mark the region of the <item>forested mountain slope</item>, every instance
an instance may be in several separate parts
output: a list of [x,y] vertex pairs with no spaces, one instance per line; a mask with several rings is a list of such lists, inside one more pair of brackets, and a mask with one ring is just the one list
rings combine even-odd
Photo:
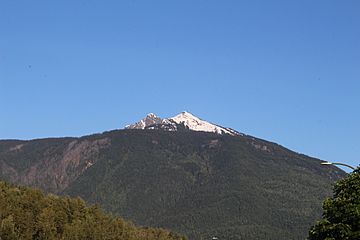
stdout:
[[279,145],[246,135],[233,136],[202,132],[186,131],[173,132],[158,130],[145,130],[130,129],[113,131],[79,138],[44,139],[28,141],[9,140],[0,142],[0,178],[20,184],[38,187],[50,192],[83,197],[88,203],[97,203],[109,212],[122,216],[144,226],[164,227],[184,234],[193,239],[208,238],[214,236],[225,239],[304,239],[314,221],[321,216],[321,204],[324,198],[330,194],[333,182],[346,175],[343,171],[335,167],[325,167],[320,165],[320,161],[291,151]]

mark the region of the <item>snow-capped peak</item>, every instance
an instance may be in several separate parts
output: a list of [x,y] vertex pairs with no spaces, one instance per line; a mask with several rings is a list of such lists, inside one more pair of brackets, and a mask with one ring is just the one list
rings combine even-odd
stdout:
[[151,125],[158,124],[162,123],[162,119],[154,114],[155,113],[148,113],[147,116],[138,122],[130,125],[128,125],[124,128],[129,129],[144,129],[148,126]]
[[182,125],[187,129],[194,131],[212,132],[214,133],[221,134],[238,135],[242,134],[238,132],[229,128],[225,128],[208,122],[201,119],[188,112],[184,111],[174,117],[162,119],[154,114],[150,113],[143,119],[136,123],[131,125],[128,125],[124,128],[129,129],[161,129],[169,131],[176,131],[183,128],[179,126]]
[[158,116],[153,113],[149,113],[148,112],[147,117],[151,118],[155,118]]
[[191,130],[196,131],[213,132],[219,134],[221,134],[226,133],[231,135],[235,135],[236,131],[218,126],[214,124],[210,123],[199,118],[188,112],[185,111],[169,119],[177,123],[178,124],[182,124],[184,125]]

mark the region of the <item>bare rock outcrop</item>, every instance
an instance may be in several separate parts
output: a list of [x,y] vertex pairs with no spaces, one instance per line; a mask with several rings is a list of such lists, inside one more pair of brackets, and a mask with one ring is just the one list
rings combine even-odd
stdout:
[[[37,161],[24,170],[20,170],[15,168],[8,163],[0,160],[0,172],[2,176],[14,183],[40,188],[49,192],[58,193],[64,190],[68,185],[79,177],[83,172],[94,164],[99,158],[99,154],[101,150],[110,146],[111,142],[109,138],[101,138],[103,139],[89,140],[85,140],[75,139],[68,144],[62,152],[61,154],[53,154],[50,150],[46,150],[42,153],[42,157]],[[7,151],[16,151],[21,149],[24,144],[13,146]]]

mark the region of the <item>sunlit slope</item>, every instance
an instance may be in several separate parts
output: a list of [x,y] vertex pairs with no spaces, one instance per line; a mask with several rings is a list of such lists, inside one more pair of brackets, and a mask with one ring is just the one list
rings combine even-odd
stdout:
[[106,214],[96,206],[87,207],[84,201],[78,198],[59,197],[55,195],[46,195],[38,190],[10,185],[4,182],[0,182],[0,239],[9,240],[16,240],[20,239],[27,240],[37,239],[58,240],[106,240],[151,240],[156,240],[160,239],[167,240],[179,240],[186,239],[179,235],[160,229],[142,228],[136,227],[131,223],[120,218],[116,218]]

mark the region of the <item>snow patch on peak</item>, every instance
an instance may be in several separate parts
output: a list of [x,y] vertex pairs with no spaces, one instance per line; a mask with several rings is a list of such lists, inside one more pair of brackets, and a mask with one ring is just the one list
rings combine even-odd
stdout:
[[236,133],[237,132],[230,129],[224,128],[214,124],[210,123],[199,118],[188,112],[184,111],[174,117],[173,117],[169,119],[179,124],[183,124],[183,125],[191,130],[196,131],[213,132],[218,134],[222,134],[224,133],[232,135],[239,135]]
[[127,129],[144,129],[148,126],[151,125],[158,124],[162,123],[163,120],[159,117],[152,113],[148,113],[147,116],[138,122],[130,125],[128,125],[124,128]]
[[162,119],[153,113],[149,113],[146,117],[138,122],[131,125],[127,125],[124,129],[161,129],[169,131],[177,131],[179,126],[179,125],[183,125],[188,129],[194,131],[212,132],[214,133],[221,134],[238,135],[242,135],[242,134],[232,129],[219,126],[208,122],[197,117],[191,113],[186,111],[184,111],[174,117]]
[[153,113],[149,113],[148,112],[147,117],[154,118],[158,117],[157,116],[157,115]]

